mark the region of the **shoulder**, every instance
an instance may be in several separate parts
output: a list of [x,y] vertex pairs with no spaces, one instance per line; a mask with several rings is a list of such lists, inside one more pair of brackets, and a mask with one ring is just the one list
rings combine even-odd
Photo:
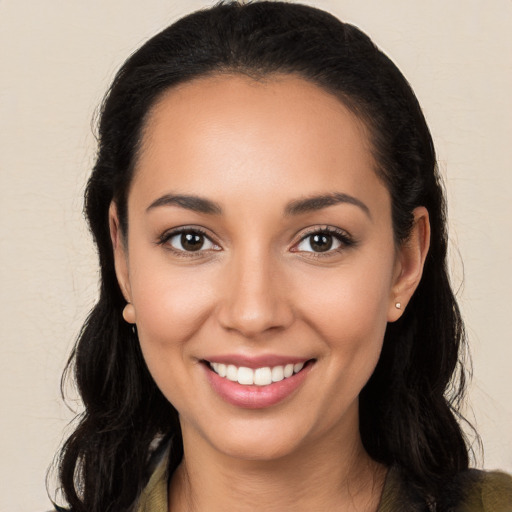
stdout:
[[[154,450],[150,458],[147,469],[147,482],[134,506],[134,512],[167,512],[168,508],[167,487],[169,476],[173,469],[169,466],[171,446],[170,442],[164,442]],[[48,512],[74,512],[70,509],[61,507],[54,504],[55,509]]]
[[[446,481],[441,495],[437,498],[434,510],[441,512],[512,512],[512,476],[499,471],[482,471],[474,469],[470,469],[461,472]],[[425,497],[419,494],[411,484],[410,479],[396,468],[390,468],[384,488],[380,506],[377,512],[404,512],[425,511]]]
[[[512,476],[503,472],[497,471],[483,471],[471,470],[460,476],[460,483],[463,488],[466,481],[463,503],[460,512],[512,512]],[[471,478],[468,477],[471,473]]]
[[439,502],[439,510],[455,512],[512,512],[512,476],[499,471],[482,471],[474,469],[470,469],[457,474],[454,478],[447,482],[446,486]]

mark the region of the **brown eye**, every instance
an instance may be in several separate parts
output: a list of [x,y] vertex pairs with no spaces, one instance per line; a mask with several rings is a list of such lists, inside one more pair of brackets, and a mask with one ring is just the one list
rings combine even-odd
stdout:
[[339,249],[353,245],[354,242],[346,232],[335,230],[332,228],[327,229],[322,229],[304,236],[297,245],[295,251],[301,252],[320,253],[335,252]]
[[191,251],[196,251],[202,248],[204,241],[204,236],[200,234],[194,233],[182,233],[180,237],[180,243],[184,250]]
[[310,235],[310,246],[313,251],[318,252],[323,252],[327,251],[332,248],[333,243],[333,239],[332,235],[325,234],[320,234]]
[[196,252],[202,250],[216,249],[217,248],[209,238],[201,232],[191,230],[189,231],[183,231],[173,235],[168,238],[168,242],[172,248],[178,251],[189,252]]

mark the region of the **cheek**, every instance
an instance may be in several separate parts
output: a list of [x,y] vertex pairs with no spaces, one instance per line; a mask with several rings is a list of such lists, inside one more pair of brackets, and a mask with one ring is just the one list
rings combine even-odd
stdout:
[[309,312],[308,316],[311,322],[315,324],[317,329],[325,333],[327,339],[341,337],[348,340],[358,336],[366,337],[371,335],[373,331],[376,336],[381,334],[386,327],[392,276],[391,265],[383,267],[379,265],[361,265],[358,269],[354,266],[339,269],[316,276],[314,282],[305,280],[303,290],[296,293],[306,298],[302,309]]
[[139,266],[131,279],[137,327],[142,346],[147,353],[148,346],[172,352],[178,348],[194,334],[206,320],[210,313],[213,301],[212,280],[203,272],[186,268],[179,268],[166,264],[160,265],[156,261],[153,265],[146,263],[142,270]]
[[194,345],[193,338],[210,316],[213,302],[211,280],[196,270],[193,274],[187,269],[145,264],[143,271],[139,269],[132,280],[132,284],[138,336],[143,356],[150,373],[163,394],[179,412],[187,410],[190,404],[190,397],[198,393],[200,389],[194,389],[194,381],[189,378],[198,361],[190,356],[190,345]]
[[371,375],[379,359],[386,327],[392,276],[392,263],[383,265],[379,263],[337,269],[322,276],[317,275],[315,287],[311,282],[300,291],[296,290],[296,295],[306,297],[302,307],[303,315],[312,329],[321,336],[327,348],[329,364],[329,371],[334,379],[339,383],[338,389],[342,389],[351,397],[356,397]]

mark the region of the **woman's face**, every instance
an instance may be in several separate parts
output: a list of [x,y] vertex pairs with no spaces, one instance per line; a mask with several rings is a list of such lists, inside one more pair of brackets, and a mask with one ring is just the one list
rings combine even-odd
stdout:
[[249,459],[276,458],[301,450],[327,436],[358,440],[358,396],[378,362],[387,322],[399,317],[396,301],[405,305],[410,294],[402,282],[410,271],[406,252],[394,246],[389,193],[376,173],[364,126],[338,99],[316,86],[294,76],[280,76],[258,81],[236,75],[201,78],[168,91],[155,106],[148,119],[136,172],[129,194],[127,244],[123,247],[117,228],[115,208],[110,209],[118,277],[126,297],[134,306],[127,318],[135,322],[146,363],[159,388],[179,412],[185,440],[192,439],[224,454]]

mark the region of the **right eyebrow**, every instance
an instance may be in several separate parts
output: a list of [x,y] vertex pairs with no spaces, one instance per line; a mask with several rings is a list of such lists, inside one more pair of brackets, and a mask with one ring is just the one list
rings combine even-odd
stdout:
[[172,206],[177,205],[183,208],[197,212],[207,214],[219,215],[223,213],[220,205],[208,199],[193,195],[169,194],[165,194],[150,204],[146,210],[146,212],[158,207],[167,206]]
[[292,201],[285,207],[285,215],[297,215],[308,212],[321,210],[321,209],[341,203],[349,204],[359,207],[370,219],[372,218],[369,207],[360,200],[353,196],[343,193],[335,192],[316,196],[312,196]]

